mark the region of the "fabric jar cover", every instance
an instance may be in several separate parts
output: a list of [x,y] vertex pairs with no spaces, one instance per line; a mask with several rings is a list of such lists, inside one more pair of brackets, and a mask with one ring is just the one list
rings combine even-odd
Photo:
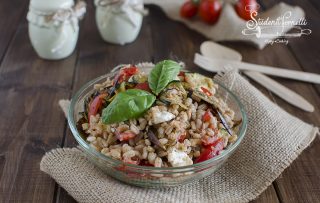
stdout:
[[[288,32],[291,28],[298,28],[294,25],[286,26],[272,26],[260,25],[256,27],[260,29],[248,29],[248,27],[247,22],[238,16],[232,4],[233,0],[226,0],[217,23],[213,25],[209,25],[203,22],[199,19],[194,19],[190,20],[182,18],[180,15],[180,8],[185,1],[186,0],[144,0],[145,4],[153,4],[159,6],[166,14],[171,19],[184,23],[188,27],[215,41],[243,41],[255,45],[257,48],[262,49],[266,46],[271,39],[275,39],[277,36],[264,37],[252,35],[243,34],[243,32],[256,33],[261,29],[265,35],[276,35],[277,32],[284,33]],[[275,20],[289,12],[290,12],[290,16],[286,16],[285,20],[290,21],[297,22],[305,16],[304,10],[297,6],[291,6],[281,2],[270,9],[266,11],[259,13],[258,17],[262,19],[269,19],[269,21]],[[312,33],[307,29],[300,28],[296,31],[306,35]]]

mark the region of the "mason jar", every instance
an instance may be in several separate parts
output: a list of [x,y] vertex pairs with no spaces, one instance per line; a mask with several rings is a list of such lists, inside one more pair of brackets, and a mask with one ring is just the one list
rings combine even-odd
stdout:
[[41,58],[54,60],[66,58],[73,53],[78,39],[79,29],[78,20],[85,14],[85,4],[81,1],[75,4],[73,0],[31,0],[30,3],[27,18],[29,22],[29,35],[32,45],[36,52]]
[[146,10],[144,10],[143,0],[95,0],[96,12],[96,23],[101,36],[107,42],[123,45],[127,43],[133,42],[137,37],[140,31],[142,25],[143,17],[146,13]]

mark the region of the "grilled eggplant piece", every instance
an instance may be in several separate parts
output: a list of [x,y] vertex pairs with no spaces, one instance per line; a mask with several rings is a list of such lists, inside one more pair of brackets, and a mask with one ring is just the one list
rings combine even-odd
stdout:
[[220,120],[220,121],[225,128],[228,133],[228,134],[232,136],[233,132],[232,134],[232,131],[228,125],[222,114],[220,113],[218,109],[216,109],[217,114]]
[[202,100],[212,105],[216,108],[218,108],[218,102],[217,98],[213,97],[214,96],[209,96],[203,92],[199,90],[195,89],[196,90],[193,90],[192,94],[192,98],[198,101],[201,100]]
[[205,87],[207,89],[211,89],[215,87],[213,80],[210,78],[197,73],[185,73],[185,81],[189,83],[191,88],[194,90],[194,89],[198,89],[200,87]]
[[232,135],[232,131],[230,127],[228,125],[225,119],[220,111],[217,99],[216,98],[212,96],[208,96],[208,95],[198,90],[194,90],[192,96],[195,100],[199,99],[198,100],[200,99],[212,105],[215,112],[215,113],[219,119],[222,124],[225,128],[227,130],[228,134]]
[[156,146],[160,147],[160,148],[165,150],[165,147],[161,144],[156,135],[156,129],[154,127],[150,126],[148,130],[147,137],[148,135],[148,138],[152,144],[153,143]]
[[159,97],[159,100],[165,103],[176,104],[185,109],[187,109],[187,108],[184,104],[183,106],[183,101],[186,97],[187,99],[187,93],[182,84],[180,81],[173,81],[175,82],[171,82],[162,92]]
[[128,83],[129,82],[136,84],[147,82],[148,78],[148,76],[140,73],[141,74],[137,74],[132,76],[128,79]]

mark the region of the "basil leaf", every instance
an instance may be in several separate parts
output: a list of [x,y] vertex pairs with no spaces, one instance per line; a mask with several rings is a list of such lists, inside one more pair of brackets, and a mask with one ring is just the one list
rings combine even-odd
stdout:
[[152,91],[155,95],[157,95],[172,81],[176,78],[180,71],[180,66],[177,62],[170,60],[165,60],[156,64],[155,66],[150,73],[148,78],[149,86]]
[[116,123],[134,118],[140,117],[144,112],[150,108],[156,99],[154,95],[148,92],[142,90],[136,89],[130,89],[123,92],[118,93],[112,102],[103,110],[102,115],[102,119],[103,123],[108,124]]

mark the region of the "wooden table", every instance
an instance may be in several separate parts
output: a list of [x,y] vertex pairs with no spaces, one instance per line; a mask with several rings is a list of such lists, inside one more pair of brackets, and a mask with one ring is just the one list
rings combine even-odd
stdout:
[[[186,61],[187,65],[202,73],[210,75],[210,73],[202,71],[192,63],[194,53],[199,51],[199,46],[206,38],[179,23],[169,20],[160,9],[154,6],[150,6],[150,15],[145,18],[139,38],[133,43],[122,47],[103,42],[98,33],[94,20],[94,12],[91,0],[88,6],[88,12],[81,26],[81,32],[77,48],[73,54],[65,60],[57,61],[50,61],[39,59],[31,46],[28,36],[28,27],[25,18],[29,1],[11,0],[2,2],[0,6],[0,62],[0,130],[0,202],[74,202],[74,200],[47,175],[40,171],[39,163],[45,152],[58,147],[74,146],[75,142],[67,126],[66,120],[58,106],[59,99],[70,98],[76,90],[86,82],[109,71],[113,67],[120,63],[133,63],[143,61],[157,61],[168,58]],[[242,43],[223,43],[241,52],[245,61],[306,71],[320,73],[320,23],[320,2],[316,0],[292,0],[287,2],[303,7],[307,15],[308,25],[312,30],[312,35],[290,40],[289,46],[276,44],[260,51]],[[320,142],[319,135],[309,148],[305,150],[293,164],[254,202],[310,202],[320,202]],[[307,113],[290,105],[260,86],[255,84],[267,96],[290,113],[309,123],[320,126],[320,86],[283,79],[275,79],[302,95],[315,106],[315,113]],[[262,9],[268,8],[275,4],[275,0],[261,0]]]

